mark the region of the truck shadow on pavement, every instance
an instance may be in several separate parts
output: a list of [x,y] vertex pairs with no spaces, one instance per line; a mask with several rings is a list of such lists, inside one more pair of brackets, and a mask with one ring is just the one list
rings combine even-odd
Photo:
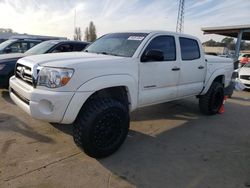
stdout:
[[[54,141],[54,140],[47,136],[41,134],[33,130],[34,129],[26,124],[26,123],[19,119],[14,116],[8,114],[0,113],[0,132],[12,132],[20,134],[24,136],[35,140],[39,142],[48,143],[53,143]],[[12,140],[7,140],[4,145],[3,143],[2,152],[7,152],[8,148],[13,141],[13,138],[9,138]]]
[[58,130],[63,132],[64,133],[65,133],[72,136],[72,125],[65,124],[51,123],[49,124],[51,125]]
[[1,97],[7,102],[13,105],[15,105],[15,103],[11,100],[8,90],[3,90],[1,93]]
[[[250,171],[249,167],[250,161],[250,144],[249,140],[250,130],[248,126],[249,122],[248,115],[249,107],[228,103],[225,114],[212,116],[204,116],[200,114],[197,101],[190,99],[161,104],[137,110],[131,114],[131,125],[129,134],[125,142],[119,150],[111,156],[97,161],[111,172],[108,182],[110,187],[122,187],[121,185],[129,187],[133,186],[138,187],[216,187],[244,187],[250,183]],[[72,127],[68,125],[52,125],[56,128],[68,134],[72,134]]]
[[[125,181],[130,185],[137,187],[228,187],[246,187],[250,182],[250,171],[249,167],[250,161],[250,153],[249,149],[250,145],[249,139],[250,131],[248,126],[249,122],[247,113],[240,115],[241,123],[237,123],[238,119],[232,120],[238,110],[241,114],[243,110],[250,109],[243,106],[228,104],[225,114],[212,116],[202,116],[194,102],[184,101],[179,101],[171,103],[159,105],[152,107],[146,108],[132,115],[132,129],[129,134],[127,139],[119,151],[107,158],[98,161],[99,163],[112,172],[110,179],[111,187],[119,187],[119,182]],[[146,122],[157,119],[180,120],[181,124],[172,128],[154,132],[141,131],[140,126],[145,126]],[[163,128],[167,122],[161,121]]]

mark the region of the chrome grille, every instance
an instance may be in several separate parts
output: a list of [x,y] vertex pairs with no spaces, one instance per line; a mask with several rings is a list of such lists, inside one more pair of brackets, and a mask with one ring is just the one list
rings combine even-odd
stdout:
[[16,77],[22,80],[28,84],[31,85],[33,85],[32,76],[32,69],[30,67],[20,64],[17,63],[16,65],[15,74]]

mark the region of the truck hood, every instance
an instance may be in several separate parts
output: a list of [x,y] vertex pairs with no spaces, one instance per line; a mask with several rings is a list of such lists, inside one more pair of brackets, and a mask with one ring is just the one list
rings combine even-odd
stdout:
[[[138,71],[138,64],[136,64],[134,59],[129,57],[122,57],[107,55],[97,54],[93,53],[77,52],[72,52],[68,53],[48,54],[40,55],[28,56],[19,60],[17,62],[30,67],[43,66],[63,68],[70,68],[74,69],[74,74],[71,79],[69,84],[63,87],[57,88],[56,91],[75,91],[85,83],[96,78],[107,76],[116,75],[127,75],[136,82]],[[56,89],[42,88],[48,90],[54,90]]]
[[41,66],[61,67],[74,67],[80,63],[96,61],[107,61],[117,59],[124,59],[127,57],[122,57],[107,55],[91,53],[81,52],[70,52],[66,53],[57,53],[51,54],[35,55],[26,57],[19,60],[18,62],[24,64],[31,66],[31,67],[37,64]]

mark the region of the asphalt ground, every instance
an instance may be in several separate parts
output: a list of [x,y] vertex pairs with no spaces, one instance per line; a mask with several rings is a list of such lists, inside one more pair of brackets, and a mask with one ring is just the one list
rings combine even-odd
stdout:
[[97,160],[89,157],[73,143],[71,125],[52,125],[48,123],[32,119],[24,112],[11,102],[7,90],[0,90],[0,187],[41,188],[56,188],[71,187],[101,188],[110,187],[118,188],[143,187],[155,188],[159,187],[176,188],[241,188],[250,187],[250,92],[235,92],[232,98],[226,101],[224,114],[212,116],[205,116],[200,113],[197,100],[193,98],[157,105],[137,110],[131,114],[130,132],[125,142],[117,152],[108,158]]

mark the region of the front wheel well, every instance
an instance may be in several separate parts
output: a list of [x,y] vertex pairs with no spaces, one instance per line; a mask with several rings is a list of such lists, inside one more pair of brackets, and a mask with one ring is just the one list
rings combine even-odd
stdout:
[[86,102],[89,102],[87,101],[92,100],[98,98],[112,98],[117,100],[128,107],[129,109],[130,101],[128,91],[128,89],[124,86],[118,86],[116,87],[112,87],[99,90],[93,93]]

